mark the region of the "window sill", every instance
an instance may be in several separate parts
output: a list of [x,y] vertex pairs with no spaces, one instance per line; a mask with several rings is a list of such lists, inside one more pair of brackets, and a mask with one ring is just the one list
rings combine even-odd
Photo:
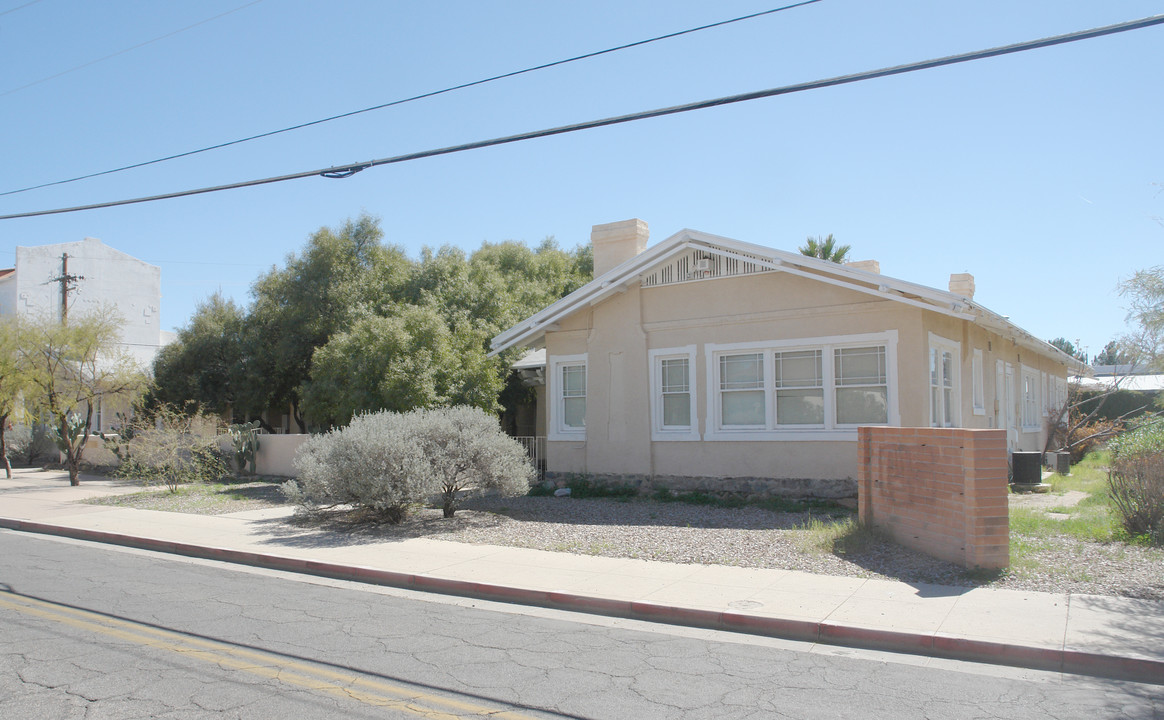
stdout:
[[844,429],[785,430],[777,431],[722,431],[708,432],[704,439],[708,441],[733,442],[737,441],[752,442],[789,442],[812,441],[857,441],[858,433],[856,428]]

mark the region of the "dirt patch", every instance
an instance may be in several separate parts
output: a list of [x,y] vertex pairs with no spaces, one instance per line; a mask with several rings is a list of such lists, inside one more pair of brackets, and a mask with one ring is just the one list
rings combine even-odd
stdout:
[[1088,497],[1089,493],[1073,490],[1069,490],[1062,494],[1050,493],[1014,493],[1009,496],[1010,507],[1018,507],[1038,509],[1044,509],[1058,507],[1071,507],[1077,505],[1084,499]]

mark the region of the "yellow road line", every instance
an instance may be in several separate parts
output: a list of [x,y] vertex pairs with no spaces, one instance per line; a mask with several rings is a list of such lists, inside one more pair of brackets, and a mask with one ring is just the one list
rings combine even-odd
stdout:
[[502,709],[419,691],[406,686],[280,657],[276,654],[248,649],[110,617],[0,590],[0,607],[147,647],[174,652],[231,670],[244,672],[296,686],[374,706],[389,707],[404,712],[438,720],[477,716],[513,720],[533,720],[532,716]]

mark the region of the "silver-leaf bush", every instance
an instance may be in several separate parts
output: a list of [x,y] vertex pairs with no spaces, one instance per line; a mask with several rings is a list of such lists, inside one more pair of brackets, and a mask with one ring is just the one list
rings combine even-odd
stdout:
[[294,462],[299,475],[297,480],[286,483],[282,489],[290,500],[309,510],[327,506],[348,505],[370,509],[390,522],[400,522],[410,507],[438,497],[446,517],[453,516],[458,498],[468,491],[492,490],[509,496],[527,492],[533,470],[520,444],[502,432],[496,418],[477,408],[461,406],[399,413],[384,411],[356,416],[349,425],[309,439],[300,447]]

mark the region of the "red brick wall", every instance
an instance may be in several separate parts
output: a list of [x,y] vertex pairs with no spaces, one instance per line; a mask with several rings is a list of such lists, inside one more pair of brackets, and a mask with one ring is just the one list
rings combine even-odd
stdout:
[[1006,430],[878,427],[860,427],[858,443],[858,487],[859,517],[862,524],[886,530],[898,543],[968,567],[1001,568],[1009,564],[1008,475]]

